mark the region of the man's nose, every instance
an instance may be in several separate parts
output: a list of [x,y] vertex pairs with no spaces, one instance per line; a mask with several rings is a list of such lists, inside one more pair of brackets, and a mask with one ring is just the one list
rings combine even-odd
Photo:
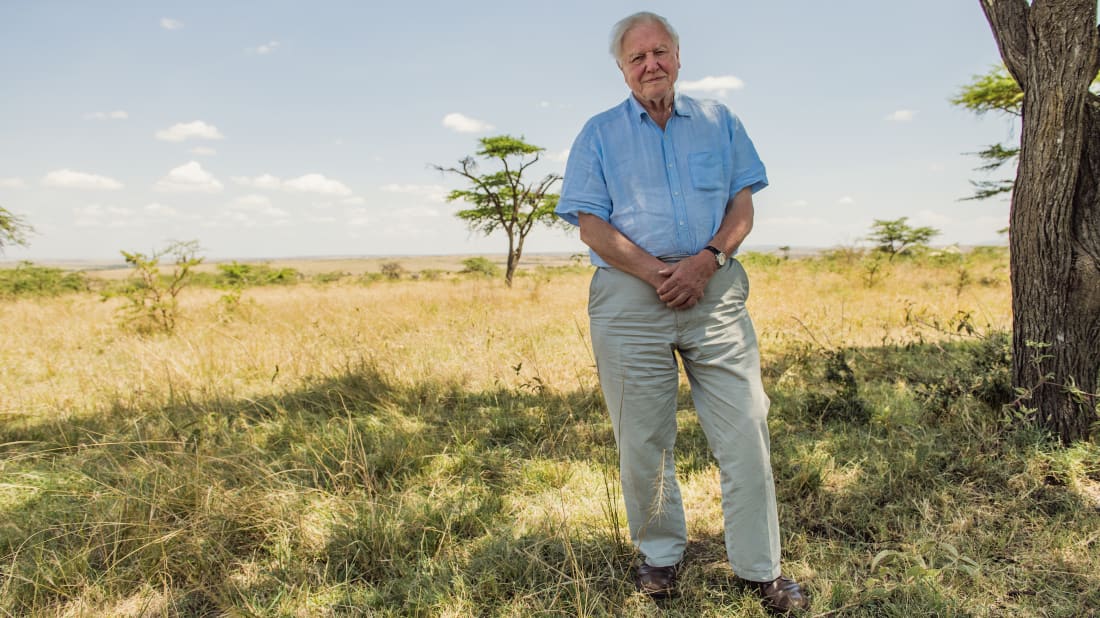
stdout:
[[656,55],[646,55],[645,66],[647,72],[653,72],[659,70],[660,68]]

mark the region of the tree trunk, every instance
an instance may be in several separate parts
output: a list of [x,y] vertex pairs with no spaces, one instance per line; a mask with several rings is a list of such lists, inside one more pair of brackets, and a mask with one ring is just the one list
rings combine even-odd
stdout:
[[1030,6],[1023,0],[981,0],[1008,68],[1024,90],[1021,148],[1010,217],[1010,238],[1013,323],[1013,384],[1030,395],[1021,403],[1036,412],[1038,422],[1068,442],[1087,437],[1097,419],[1097,392],[1100,379],[1100,193],[1100,99],[1087,91],[1100,66],[1100,44],[1095,0],[1035,0]]
[[[506,263],[506,271],[505,276],[506,286],[510,288],[513,282],[513,278],[519,259],[519,255],[515,248],[516,242],[511,229],[507,230],[509,239]],[[522,246],[522,236],[520,239],[520,246]]]
[[512,278],[521,260],[525,238],[525,232],[521,230],[515,243],[514,249],[510,249],[509,253],[506,278],[509,286],[511,286]]

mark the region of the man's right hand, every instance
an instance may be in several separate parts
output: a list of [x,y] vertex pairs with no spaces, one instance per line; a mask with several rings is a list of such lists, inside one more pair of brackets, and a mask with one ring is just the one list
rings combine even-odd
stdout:
[[657,272],[664,279],[659,286],[655,286],[659,298],[669,307],[675,309],[687,309],[692,307],[702,300],[705,288],[710,279],[717,270],[717,265],[712,256],[709,252],[704,252],[669,265]]

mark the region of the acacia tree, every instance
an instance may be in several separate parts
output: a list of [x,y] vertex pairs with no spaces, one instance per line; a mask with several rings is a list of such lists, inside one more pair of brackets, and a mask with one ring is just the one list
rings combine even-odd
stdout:
[[907,224],[908,216],[893,220],[884,220],[874,219],[871,232],[866,238],[876,245],[875,249],[888,255],[891,262],[896,255],[906,253],[910,248],[925,244],[940,233],[937,229],[928,226],[914,227]]
[[1100,376],[1100,166],[1100,97],[1088,89],[1100,69],[1100,38],[1096,0],[980,0],[1008,72],[1023,91],[1021,144],[1011,203],[1010,236],[1013,324],[1013,384],[1021,394],[1021,403],[1036,412],[1038,423],[1058,434],[1066,442],[1088,436],[1100,412],[1097,393]]
[[0,254],[5,246],[16,245],[20,245],[24,246],[27,244],[26,235],[32,230],[21,218],[0,206]]
[[455,216],[467,222],[470,229],[488,235],[499,229],[507,233],[508,249],[505,277],[506,284],[510,287],[517,266],[521,258],[525,239],[536,224],[557,225],[553,212],[560,195],[549,193],[551,187],[562,178],[558,174],[549,174],[537,182],[524,183],[523,175],[539,158],[544,149],[524,142],[522,138],[503,136],[479,138],[482,148],[475,154],[487,160],[500,162],[501,170],[480,175],[477,161],[471,156],[461,159],[458,167],[432,166],[437,170],[458,175],[469,181],[470,189],[452,191],[448,196],[448,201],[463,200],[471,207],[458,211]]

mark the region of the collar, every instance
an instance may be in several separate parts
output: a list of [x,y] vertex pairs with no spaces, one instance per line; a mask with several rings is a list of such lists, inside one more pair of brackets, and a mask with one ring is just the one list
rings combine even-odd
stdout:
[[[674,93],[673,111],[673,115],[691,117],[691,108],[689,102],[689,98],[678,93]],[[627,104],[631,117],[637,117],[639,120],[649,116],[649,114],[635,96],[631,93],[627,100]]]

